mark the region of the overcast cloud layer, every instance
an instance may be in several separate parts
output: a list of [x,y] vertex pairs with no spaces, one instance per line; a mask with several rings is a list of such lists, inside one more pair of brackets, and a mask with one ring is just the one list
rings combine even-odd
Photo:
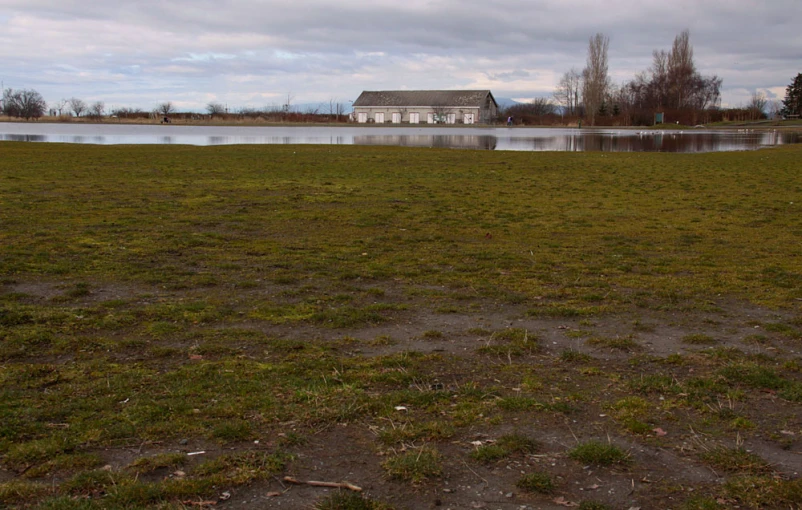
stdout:
[[698,70],[704,75],[716,74],[723,78],[723,106],[744,105],[755,90],[781,100],[786,87],[802,68],[802,0],[664,0],[660,1],[578,0],[298,0],[294,2],[265,0],[0,0],[0,76],[5,87],[37,89],[50,102],[75,96],[89,102],[104,101],[108,107],[137,107],[149,109],[170,100],[182,110],[202,110],[208,102],[221,102],[232,108],[282,105],[290,94],[294,103],[354,100],[362,90],[401,89],[489,89],[498,97],[525,99],[550,96],[564,71],[584,67],[589,37],[599,31],[610,37],[610,75],[619,84],[649,67],[654,49],[669,49],[676,34],[689,28]]

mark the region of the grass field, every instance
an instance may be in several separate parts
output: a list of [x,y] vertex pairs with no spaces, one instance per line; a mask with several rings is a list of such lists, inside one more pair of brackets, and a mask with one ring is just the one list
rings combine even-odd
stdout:
[[[0,145],[0,506],[57,508],[266,507],[274,498],[288,508],[417,508],[491,502],[498,508],[562,508],[567,501],[585,508],[800,508],[802,499],[802,147],[718,154],[520,153],[374,147],[292,146],[96,146],[4,143]],[[284,475],[300,480],[348,481],[365,489],[362,496],[283,482]]]

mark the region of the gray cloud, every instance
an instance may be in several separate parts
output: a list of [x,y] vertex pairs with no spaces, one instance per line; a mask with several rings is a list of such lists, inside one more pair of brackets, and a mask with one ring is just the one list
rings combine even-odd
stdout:
[[764,5],[748,0],[671,1],[501,0],[409,0],[399,4],[394,0],[302,0],[294,3],[251,0],[106,0],[89,5],[85,0],[0,0],[0,52],[5,86],[38,88],[50,101],[72,96],[115,104],[149,108],[161,101],[171,100],[186,108],[202,109],[208,101],[224,101],[236,107],[278,104],[290,92],[298,102],[354,99],[362,89],[489,87],[497,96],[524,98],[549,95],[564,71],[583,68],[588,38],[599,31],[610,36],[610,73],[616,82],[626,81],[650,65],[652,50],[669,48],[677,32],[690,28],[697,66],[702,73],[724,77],[724,102],[731,104],[745,103],[754,89],[778,95],[802,68],[802,34],[794,24],[802,12],[799,0],[778,0]]

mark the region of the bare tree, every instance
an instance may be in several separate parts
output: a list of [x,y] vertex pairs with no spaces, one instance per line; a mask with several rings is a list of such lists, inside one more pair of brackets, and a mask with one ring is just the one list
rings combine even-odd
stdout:
[[52,105],[53,109],[57,112],[59,116],[62,116],[67,107],[69,103],[70,102],[66,99],[61,99]]
[[97,101],[92,104],[89,110],[91,116],[94,118],[99,120],[103,117],[105,110],[105,104],[101,101]]
[[74,97],[68,100],[71,109],[73,113],[74,113],[76,117],[80,117],[83,113],[87,111],[87,105],[83,100]]
[[47,105],[40,93],[32,89],[14,90],[10,88],[3,90],[3,113],[8,116],[23,118],[27,120],[41,117],[47,109]]
[[653,61],[650,68],[622,86],[625,93],[619,96],[627,102],[619,104],[622,110],[629,112],[629,119],[637,123],[650,123],[655,111],[682,110],[683,121],[696,123],[702,117],[707,117],[705,111],[719,104],[722,80],[716,76],[705,77],[698,73],[693,62],[693,49],[690,43],[689,33],[686,29],[676,37],[670,51],[658,50],[653,51]]
[[609,38],[602,33],[598,33],[590,38],[586,66],[582,73],[583,83],[582,94],[587,113],[590,117],[590,124],[594,126],[596,115],[604,100],[610,84],[608,73],[608,58]]
[[768,101],[764,93],[755,91],[751,96],[750,102],[747,107],[748,113],[749,111],[750,120],[756,120],[765,117],[766,112],[765,112]]
[[294,100],[294,95],[290,92],[288,92],[284,103],[282,106],[282,110],[285,114],[290,112],[292,107],[292,103]]
[[225,107],[222,103],[211,102],[206,105],[206,109],[210,116],[214,117],[216,115],[222,115],[227,112],[225,112]]
[[689,99],[692,94],[693,80],[696,74],[695,65],[693,59],[693,49],[690,43],[690,37],[688,29],[676,36],[671,51],[668,56],[667,64],[669,79],[669,92],[671,95],[671,102],[675,108],[684,108],[688,106]]
[[653,50],[653,61],[651,69],[651,73],[650,92],[654,98],[653,103],[655,107],[660,108],[665,107],[669,91],[668,53],[663,50]]
[[128,107],[119,107],[111,110],[111,115],[121,118],[144,118],[148,116],[147,112],[140,108]]
[[170,101],[159,104],[156,109],[157,113],[163,116],[168,116],[174,112],[174,108],[172,103]]
[[574,115],[578,114],[580,99],[582,76],[575,68],[573,68],[564,74],[559,83],[553,95],[557,103],[562,106],[564,114],[570,115]]
[[328,106],[329,121],[331,121],[333,117],[335,120],[339,120],[339,117],[343,114],[344,110],[344,105],[340,102],[339,102],[334,98],[330,98]]

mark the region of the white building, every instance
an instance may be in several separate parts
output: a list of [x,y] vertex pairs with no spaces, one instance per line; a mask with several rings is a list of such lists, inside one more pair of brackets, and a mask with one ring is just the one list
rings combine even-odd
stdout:
[[353,118],[357,123],[398,124],[404,123],[415,124],[423,123],[432,124],[487,124],[496,121],[498,106],[490,90],[434,90],[432,91],[363,91],[359,97],[353,104]]

